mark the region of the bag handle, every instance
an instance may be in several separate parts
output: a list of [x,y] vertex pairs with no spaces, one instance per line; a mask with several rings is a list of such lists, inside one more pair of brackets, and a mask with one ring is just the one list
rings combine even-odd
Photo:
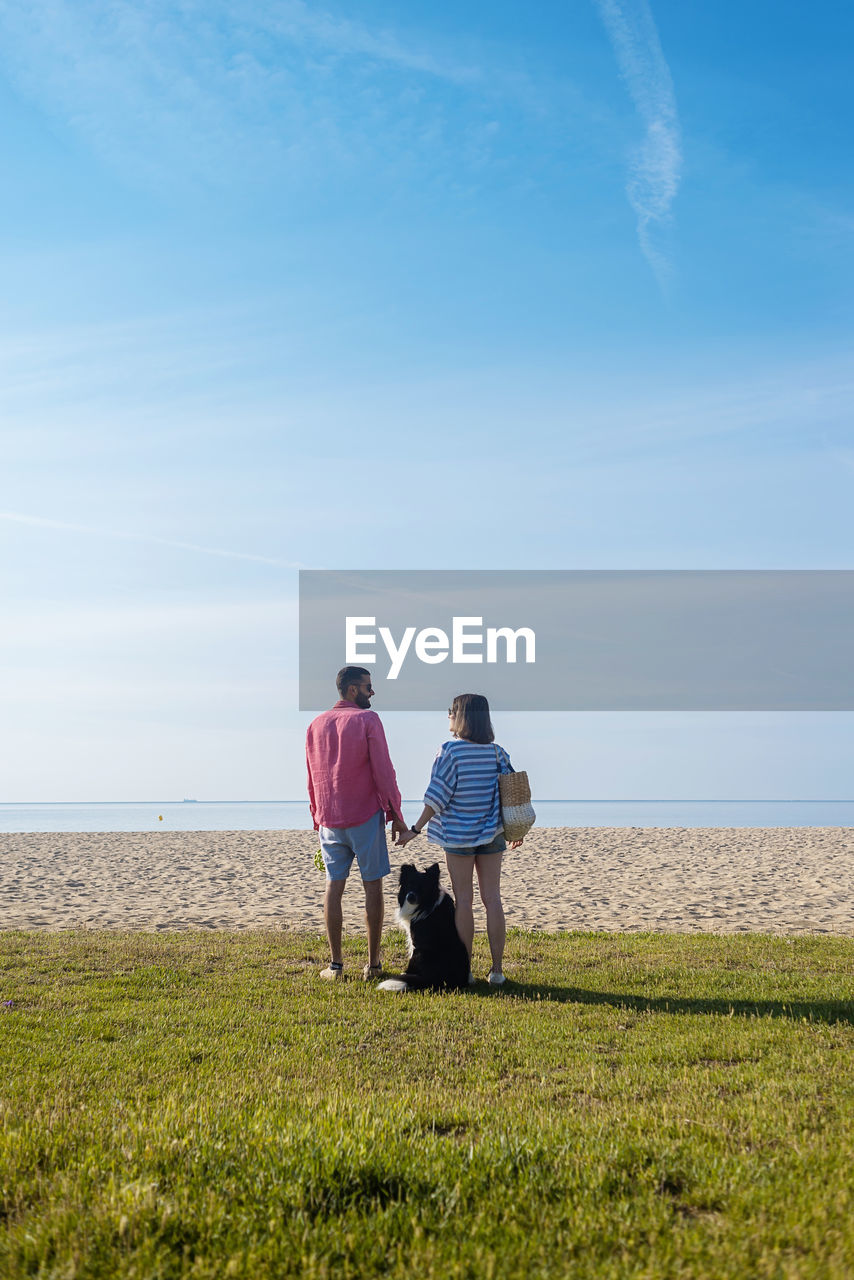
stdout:
[[496,757],[499,776],[506,776],[516,771],[511,768],[505,771],[502,767],[502,761],[497,744],[493,743],[495,753]]

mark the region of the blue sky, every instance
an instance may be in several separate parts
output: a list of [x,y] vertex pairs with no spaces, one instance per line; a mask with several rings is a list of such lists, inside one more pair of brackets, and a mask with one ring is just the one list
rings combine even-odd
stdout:
[[[7,179],[0,209],[0,348],[3,737],[0,800],[301,798],[303,717],[296,710],[296,568],[852,568],[852,323],[854,220],[850,62],[854,15],[846,6],[580,0],[535,5],[356,2],[0,2],[0,154]],[[501,717],[496,728],[544,796],[827,797],[849,795],[854,716],[569,716]],[[446,724],[442,717],[391,715],[385,721],[406,794],[417,795]]]

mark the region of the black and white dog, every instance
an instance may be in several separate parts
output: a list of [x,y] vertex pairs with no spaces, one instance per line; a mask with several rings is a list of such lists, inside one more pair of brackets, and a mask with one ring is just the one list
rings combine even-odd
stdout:
[[461,990],[468,987],[469,959],[467,951],[457,932],[454,917],[455,908],[453,899],[439,885],[440,870],[437,862],[422,873],[412,864],[404,864],[400,870],[397,919],[400,928],[408,935],[410,950],[409,964],[402,978],[390,978],[378,984],[380,989],[399,992],[414,989]]

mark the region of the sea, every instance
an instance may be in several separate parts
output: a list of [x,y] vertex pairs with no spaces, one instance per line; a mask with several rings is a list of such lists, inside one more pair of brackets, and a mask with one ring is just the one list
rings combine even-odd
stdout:
[[[311,830],[313,824],[306,801],[187,801],[155,801],[78,803],[0,804],[0,833],[46,832],[243,831]],[[854,823],[854,800],[774,800],[535,800],[538,827],[674,827],[678,828],[739,827],[851,827]],[[421,800],[404,802],[404,817],[413,822],[421,812]]]

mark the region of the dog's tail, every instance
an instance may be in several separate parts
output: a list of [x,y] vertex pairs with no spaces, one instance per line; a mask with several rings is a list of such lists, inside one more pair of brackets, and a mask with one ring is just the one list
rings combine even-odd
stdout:
[[378,989],[383,990],[397,992],[406,992],[409,988],[407,982],[399,978],[390,978],[383,981],[378,984]]

